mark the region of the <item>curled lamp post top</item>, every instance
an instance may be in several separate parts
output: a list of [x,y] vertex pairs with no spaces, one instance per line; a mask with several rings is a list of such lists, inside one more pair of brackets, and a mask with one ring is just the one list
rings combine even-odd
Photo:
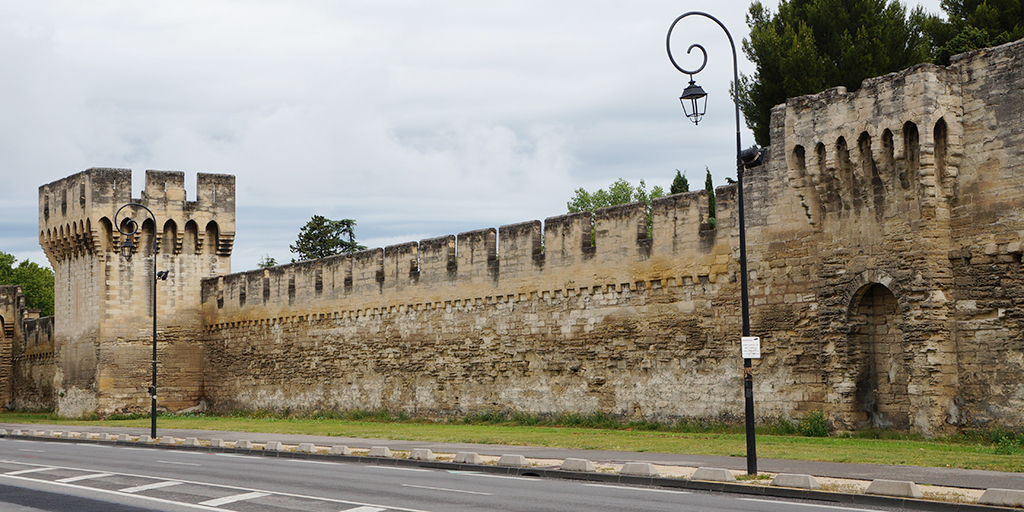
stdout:
[[695,43],[690,45],[687,50],[688,55],[695,48],[701,51],[702,61],[699,67],[694,70],[689,70],[680,66],[672,54],[671,39],[673,31],[678,23],[685,18],[696,15],[707,18],[715,22],[725,33],[729,41],[732,52],[734,77],[733,90],[737,131],[737,140],[739,144],[739,130],[738,63],[735,45],[731,34],[721,21],[709,14],[699,11],[691,11],[681,15],[674,20],[669,29],[666,38],[666,48],[670,61],[677,70],[690,76],[690,83],[680,98],[686,116],[698,124],[704,114],[697,101],[703,98],[703,105],[706,106],[706,93],[693,81],[693,76],[703,70],[707,63],[707,54],[705,49],[702,45]]
[[126,236],[125,240],[120,247],[120,253],[127,261],[131,260],[134,251],[136,247],[132,240],[132,236],[138,232],[140,224],[130,217],[125,217],[123,228],[117,219],[123,209],[130,207],[140,207],[146,210],[153,219],[155,224],[155,216],[149,208],[139,203],[128,203],[119,208],[115,214],[114,219],[114,225],[118,232]]

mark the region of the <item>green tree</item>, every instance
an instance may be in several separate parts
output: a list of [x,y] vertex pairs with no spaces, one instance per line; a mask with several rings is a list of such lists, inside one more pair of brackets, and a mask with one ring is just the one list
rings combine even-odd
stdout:
[[0,285],[21,285],[22,291],[26,298],[26,306],[35,309],[40,309],[40,316],[54,316],[54,275],[51,269],[39,265],[26,259],[16,266],[14,266],[16,259],[13,255],[0,251]]
[[567,204],[569,213],[588,211],[592,212],[599,208],[634,202],[642,202],[646,204],[647,226],[648,236],[652,230],[651,205],[653,200],[665,195],[663,188],[659,186],[654,187],[648,193],[644,180],[640,180],[639,185],[634,187],[627,181],[620,178],[607,188],[609,190],[599,189],[591,194],[583,188],[575,189],[575,196]]
[[709,168],[706,167],[705,189],[707,193],[709,205],[708,218],[708,222],[713,229],[715,226],[716,211],[715,208],[716,203],[715,196],[715,190],[713,184],[712,177]]
[[[352,219],[331,220],[319,215],[315,215],[301,228],[295,244],[290,246],[290,251],[299,255],[298,261],[322,258],[342,253],[353,253],[367,248],[356,242],[354,230],[356,222]],[[293,259],[293,263],[297,260]]]
[[268,255],[262,255],[257,265],[258,268],[264,269],[272,267],[278,265],[275,258],[271,257]]
[[924,31],[929,37],[936,62],[948,65],[951,56],[961,53],[998,45],[1024,38],[1024,0],[942,0],[941,5],[949,20],[944,20],[935,15],[928,16],[924,24]]
[[687,178],[676,168],[676,175],[670,187],[670,194],[674,194],[681,193],[689,191],[689,186]]
[[753,2],[746,17],[751,36],[743,41],[743,51],[755,65],[756,70],[753,76],[743,76],[740,81],[740,105],[748,127],[753,129],[757,145],[765,146],[769,144],[770,109],[791,97],[816,93],[835,86],[844,86],[850,91],[857,90],[864,79],[896,71],[930,60],[929,41],[922,31],[927,17],[920,6],[910,13],[896,0],[781,0],[777,14],[773,14],[758,1]]

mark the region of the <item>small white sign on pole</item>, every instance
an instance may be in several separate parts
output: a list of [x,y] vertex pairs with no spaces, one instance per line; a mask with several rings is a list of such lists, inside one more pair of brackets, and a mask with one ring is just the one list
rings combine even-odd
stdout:
[[760,337],[741,337],[741,351],[743,359],[761,359],[760,341]]

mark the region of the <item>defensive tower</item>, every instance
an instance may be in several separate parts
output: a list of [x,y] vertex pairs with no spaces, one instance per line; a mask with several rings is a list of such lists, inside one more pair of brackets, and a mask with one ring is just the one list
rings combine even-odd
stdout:
[[[201,322],[199,312],[200,278],[228,274],[235,227],[234,176],[215,174],[197,174],[197,201],[187,201],[183,172],[146,171],[146,184],[140,198],[131,198],[131,170],[93,168],[39,187],[39,240],[55,272],[55,300],[54,355],[57,369],[54,379],[57,412],[65,416],[145,409],[148,405],[149,366],[151,362],[153,257],[159,270],[169,270],[169,279],[157,282],[158,364],[161,407],[174,411],[195,405],[202,397],[203,350],[198,338]],[[154,212],[155,222],[141,209],[124,211],[141,225],[135,236],[137,255],[128,262],[117,253],[123,237],[113,224],[115,211],[126,203],[140,203]]]

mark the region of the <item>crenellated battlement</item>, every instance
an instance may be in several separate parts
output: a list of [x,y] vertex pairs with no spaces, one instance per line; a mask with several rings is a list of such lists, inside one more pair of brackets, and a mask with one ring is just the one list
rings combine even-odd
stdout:
[[[242,317],[271,319],[311,310],[324,311],[340,308],[364,309],[399,304],[403,306],[499,296],[573,290],[605,286],[650,288],[664,283],[712,281],[728,271],[720,255],[729,253],[728,237],[716,237],[707,224],[708,195],[704,190],[655,199],[652,210],[653,238],[648,237],[645,204],[635,203],[599,209],[593,214],[584,212],[507,225],[390,246],[203,280],[202,300],[208,324],[230,323]],[[721,190],[723,211],[729,212],[727,186]]]
[[[169,254],[215,254],[225,257],[230,256],[234,235],[234,177],[229,175],[197,174],[197,200],[188,202],[184,185],[184,173],[175,171],[146,171],[146,184],[140,198],[131,198],[131,171],[127,169],[92,168],[39,188],[39,209],[40,243],[52,264],[80,255],[96,255],[101,257],[119,247],[122,235],[113,227],[114,214],[122,205],[138,202],[152,210],[160,227],[156,230],[144,211],[125,210],[122,215],[136,215],[141,226],[134,241],[144,253],[152,242],[155,230],[158,252]],[[149,244],[142,244],[145,237]]]

